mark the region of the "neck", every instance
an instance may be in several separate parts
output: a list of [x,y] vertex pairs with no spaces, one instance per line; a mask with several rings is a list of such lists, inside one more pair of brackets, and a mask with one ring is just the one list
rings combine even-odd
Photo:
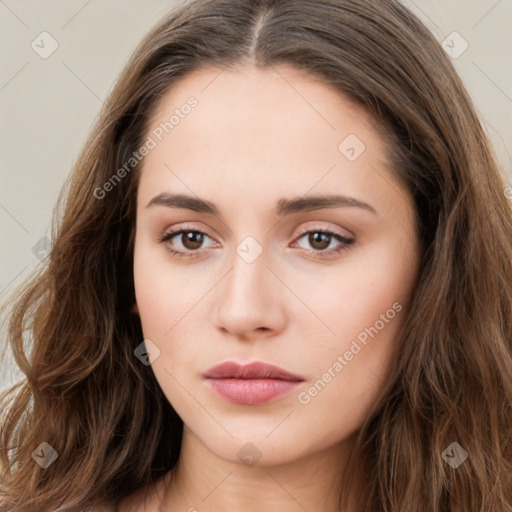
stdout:
[[340,485],[341,475],[354,441],[355,435],[334,446],[329,446],[312,454],[305,454],[298,459],[276,465],[246,465],[241,462],[232,462],[219,457],[204,445],[188,428],[184,426],[180,460],[169,476],[167,489],[163,497],[162,510],[177,510],[209,512],[221,510],[243,510],[247,512],[291,512],[319,510],[326,512],[356,512],[350,499],[350,509],[339,510],[339,498],[342,492]]

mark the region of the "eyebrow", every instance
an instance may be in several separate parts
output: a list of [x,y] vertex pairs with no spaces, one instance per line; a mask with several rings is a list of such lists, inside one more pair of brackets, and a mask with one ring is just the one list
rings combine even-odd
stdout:
[[[363,209],[377,215],[376,210],[370,205],[358,199],[343,195],[316,195],[287,199],[279,199],[276,204],[276,215],[282,216],[294,213],[311,211],[337,207],[354,207]],[[196,197],[189,196],[181,194],[175,194],[161,193],[151,199],[147,205],[146,208],[158,205],[174,208],[179,208],[191,210],[195,212],[211,214],[216,216],[220,216],[220,212],[216,205],[209,201]]]

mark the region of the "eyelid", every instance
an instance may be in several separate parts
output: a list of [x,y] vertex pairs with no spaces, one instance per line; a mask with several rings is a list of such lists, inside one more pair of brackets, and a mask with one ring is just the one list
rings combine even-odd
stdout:
[[[334,233],[344,239],[353,239],[355,235],[339,233],[336,228],[332,228],[329,223],[323,225],[317,224],[311,224],[301,227],[294,239],[300,238],[303,235],[313,230],[322,231],[322,232],[329,231]],[[163,233],[157,237],[157,241],[169,234],[175,235],[182,231],[193,231],[203,233],[213,240],[216,240],[205,228],[199,228],[195,225],[185,223],[174,227],[165,229]]]
[[[200,233],[204,235],[212,240],[218,244],[218,243],[215,237],[211,236],[207,230],[202,228],[195,226],[185,224],[183,225],[178,225],[177,227],[173,227],[165,229],[162,233],[158,234],[154,239],[155,241],[160,243],[164,243],[168,240],[178,236],[184,232],[195,232]],[[202,248],[195,251],[190,250],[185,252],[190,254],[199,253],[206,249]]]
[[299,229],[299,234],[296,236],[302,236],[302,235],[311,231],[332,232],[341,237],[347,239],[353,239],[354,237],[353,233],[347,232],[350,234],[344,234],[341,232],[339,227],[334,227],[334,224],[329,223],[322,225],[318,222],[315,224],[309,224]]
[[[321,232],[337,239],[341,246],[327,250],[318,251],[301,248],[304,252],[312,254],[314,258],[321,259],[327,259],[346,249],[356,241],[353,235],[345,235],[340,233],[337,229],[330,227],[326,227],[326,225],[320,226],[317,220],[317,225],[307,225],[300,228],[292,243],[296,243],[306,234],[313,232]],[[155,241],[163,244],[168,240],[177,236],[185,232],[197,232],[203,234],[218,243],[215,238],[210,235],[206,229],[200,229],[196,226],[185,223],[176,227],[169,228],[155,238]],[[178,250],[167,247],[168,251],[175,256],[192,258],[199,257],[208,249],[204,248],[194,250]]]
[[199,226],[196,224],[183,223],[176,226],[169,227],[163,230],[163,232],[155,238],[160,239],[165,236],[172,233],[174,235],[184,231],[195,232],[203,233],[213,240],[216,240],[216,238],[210,234],[208,229],[202,226]]

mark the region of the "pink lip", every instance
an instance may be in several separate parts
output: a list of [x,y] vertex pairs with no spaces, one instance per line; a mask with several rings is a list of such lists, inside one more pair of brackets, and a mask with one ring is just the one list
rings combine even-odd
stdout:
[[231,402],[239,404],[252,405],[265,403],[293,390],[304,380],[302,377],[292,374],[283,369],[276,366],[260,362],[255,362],[245,365],[241,365],[235,362],[229,361],[213,367],[204,374],[211,389]]

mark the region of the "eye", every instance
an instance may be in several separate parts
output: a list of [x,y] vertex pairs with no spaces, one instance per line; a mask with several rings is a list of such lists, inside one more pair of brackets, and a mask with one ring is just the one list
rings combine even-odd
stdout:
[[[206,238],[211,238],[205,233],[199,230],[183,229],[173,231],[165,232],[162,236],[158,238],[158,242],[165,244],[166,249],[172,254],[179,257],[188,257],[196,255],[191,253],[199,253]],[[172,248],[170,242],[176,238],[178,245],[178,249]]]
[[[166,232],[157,238],[158,242],[164,244],[166,249],[173,255],[179,257],[195,257],[200,255],[202,251],[205,239],[214,240],[203,231],[192,229],[181,228],[176,230]],[[299,244],[299,246],[306,250],[315,257],[322,258],[332,256],[348,248],[355,240],[342,235],[329,229],[309,229],[302,232],[297,240],[306,239],[313,249],[308,249]],[[338,244],[336,247],[336,240]]]
[[[329,229],[309,229],[303,232],[298,239],[298,241],[305,238],[307,242],[313,249],[306,249],[316,257],[328,257],[336,254],[346,249],[354,242],[354,238],[349,238]],[[336,247],[336,240],[338,244]]]

